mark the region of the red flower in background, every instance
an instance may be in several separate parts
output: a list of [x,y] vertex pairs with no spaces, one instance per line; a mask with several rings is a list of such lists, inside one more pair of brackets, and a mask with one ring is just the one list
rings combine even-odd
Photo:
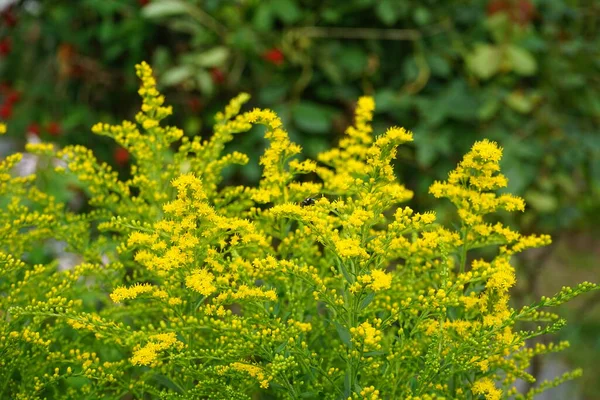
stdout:
[[225,80],[225,74],[218,68],[212,68],[210,71],[213,82],[217,84],[222,84]]
[[40,135],[40,128],[39,124],[35,123],[31,123],[27,128],[27,132],[35,135],[38,136]]
[[262,54],[263,59],[274,65],[280,66],[284,63],[285,59],[283,52],[279,49],[277,48],[273,48],[268,50]]
[[203,105],[201,101],[196,97],[192,97],[188,99],[188,106],[193,113],[195,113],[199,112],[202,108]]
[[118,165],[122,166],[126,165],[129,160],[130,156],[129,152],[124,148],[122,147],[117,147],[114,151],[113,156],[114,160]]
[[10,86],[4,83],[0,83],[0,92],[5,96],[4,101],[0,107],[0,116],[4,119],[8,119],[12,116],[13,106],[16,103],[20,100],[21,96],[20,92],[12,89]]
[[9,54],[12,48],[10,38],[5,38],[1,40],[0,41],[0,55],[4,55],[2,56]]
[[12,7],[8,7],[2,14],[2,19],[3,23],[7,25],[10,28],[14,27],[17,23],[17,18],[13,12],[12,11]]
[[0,106],[0,116],[1,118],[6,120],[10,118],[12,115],[12,104],[7,102],[7,103],[2,104],[2,106]]
[[55,137],[60,135],[62,130],[61,129],[61,125],[56,122],[53,121],[49,123],[48,124],[46,127],[47,132],[52,136],[56,136]]
[[150,4],[150,0],[138,0],[138,2],[142,7],[148,4],[149,2]]
[[21,96],[19,91],[11,90],[7,96],[6,98],[6,102],[11,104],[11,105],[19,101]]
[[502,12],[507,13],[512,21],[519,24],[524,25],[530,22],[535,16],[536,11],[533,3],[529,0],[520,0],[516,1],[504,0],[493,0],[488,3],[487,10],[487,14],[490,16]]

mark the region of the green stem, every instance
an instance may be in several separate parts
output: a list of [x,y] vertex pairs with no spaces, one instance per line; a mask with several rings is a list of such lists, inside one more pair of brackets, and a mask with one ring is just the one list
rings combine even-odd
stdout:
[[467,243],[467,237],[469,233],[470,229],[465,226],[463,226],[462,232],[461,237],[462,235],[462,242],[461,251],[459,257],[460,274],[465,272],[466,263],[467,249],[468,248]]

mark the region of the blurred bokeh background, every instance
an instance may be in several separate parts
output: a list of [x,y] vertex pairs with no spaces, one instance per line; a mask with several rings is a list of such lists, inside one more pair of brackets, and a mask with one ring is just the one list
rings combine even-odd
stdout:
[[[89,128],[97,121],[114,122],[132,118],[140,105],[133,65],[145,59],[154,67],[159,83],[176,113],[168,122],[183,128],[187,135],[209,135],[213,114],[241,90],[252,94],[251,106],[272,108],[282,116],[291,135],[311,157],[337,141],[351,120],[355,100],[364,93],[376,97],[376,131],[382,132],[390,124],[400,125],[415,132],[415,145],[403,148],[398,157],[398,173],[416,195],[410,206],[421,211],[435,207],[426,189],[436,179],[443,179],[473,143],[485,137],[497,141],[506,150],[502,166],[509,179],[509,191],[523,196],[529,205],[525,213],[505,218],[524,232],[550,233],[555,244],[518,259],[520,283],[513,295],[517,306],[582,280],[600,281],[600,2],[587,0],[51,0],[0,1],[0,119],[8,124],[8,134],[0,140],[1,156],[33,140],[84,144],[126,176],[130,155],[106,139],[92,135]],[[548,398],[600,399],[600,294],[586,296],[561,310],[570,323],[556,339],[570,339],[572,347],[558,358],[537,360],[531,373],[541,377],[583,365],[584,377],[562,390],[549,393]],[[252,181],[261,174],[256,160],[264,144],[260,135],[240,136],[234,146],[255,158],[235,180]],[[47,181],[47,189],[63,200],[73,196],[68,185]]]

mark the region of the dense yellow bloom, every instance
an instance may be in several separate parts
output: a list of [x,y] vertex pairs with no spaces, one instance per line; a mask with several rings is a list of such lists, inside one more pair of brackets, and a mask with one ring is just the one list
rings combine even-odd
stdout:
[[392,281],[392,275],[387,273],[382,270],[373,270],[370,274],[362,275],[356,278],[358,281],[366,285],[375,292],[379,292],[390,288]]
[[359,239],[353,238],[349,238],[345,239],[340,239],[336,240],[335,245],[337,251],[341,258],[361,257],[364,258],[368,257],[367,252],[360,245]]
[[186,286],[191,289],[205,296],[209,296],[217,290],[213,283],[214,281],[214,275],[204,269],[197,269],[192,272],[192,274],[186,277]]
[[483,378],[473,384],[472,389],[473,394],[479,394],[484,395],[486,400],[500,400],[502,395],[502,391],[496,388],[493,381],[488,378]]
[[174,332],[170,332],[149,336],[150,341],[146,345],[135,350],[131,359],[132,365],[150,365],[157,361],[159,353],[172,347],[175,347],[180,349],[183,347],[183,343],[178,340]]

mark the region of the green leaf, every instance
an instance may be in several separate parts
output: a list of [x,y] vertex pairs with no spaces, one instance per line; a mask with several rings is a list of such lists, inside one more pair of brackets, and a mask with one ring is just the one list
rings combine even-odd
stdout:
[[177,85],[192,77],[194,73],[194,69],[189,65],[179,65],[181,66],[176,66],[169,69],[162,75],[160,81],[162,85],[167,86],[172,86]]
[[201,70],[196,72],[196,77],[198,85],[200,89],[204,94],[209,96],[213,94],[214,88],[214,84],[212,80],[211,76],[209,72],[205,70]]
[[378,18],[386,25],[393,25],[397,21],[399,16],[398,11],[397,3],[392,0],[382,0],[377,3],[375,11]]
[[349,75],[357,77],[361,75],[367,66],[368,58],[364,50],[357,46],[345,46],[339,53],[338,57],[334,62],[338,63]]
[[331,122],[329,113],[322,109],[322,107],[315,103],[309,102],[301,102],[293,108],[293,118],[294,122],[298,128],[307,132],[323,134],[328,132],[331,126]]
[[558,203],[557,198],[547,193],[542,192],[535,190],[530,190],[525,193],[525,199],[527,204],[528,204],[539,212],[544,213],[550,213],[554,211],[558,208]]
[[531,112],[534,106],[534,102],[532,97],[526,95],[519,91],[514,91],[504,99],[507,105],[516,111],[523,114],[527,114]]
[[301,398],[318,398],[319,393],[318,393],[314,391],[306,391],[299,394],[300,399]]
[[170,29],[176,32],[180,32],[195,36],[201,35],[206,29],[201,25],[194,20],[178,18],[179,19],[174,19],[170,21],[167,25]]
[[156,374],[152,376],[152,379],[161,384],[174,391],[178,393],[181,393],[181,388],[174,383],[170,378],[164,375],[160,374]]
[[426,25],[431,23],[431,12],[425,7],[418,7],[414,10],[413,14],[413,18],[416,23],[421,26]]
[[334,323],[338,334],[340,338],[340,339],[346,346],[351,347],[351,337],[350,333],[346,327],[342,326],[339,322],[335,321]]
[[495,43],[502,43],[509,34],[511,29],[513,29],[513,24],[509,17],[508,13],[500,12],[501,13],[496,13],[486,19],[485,24],[486,27],[490,33]]
[[365,309],[373,300],[375,296],[375,292],[371,292],[362,300],[359,306],[359,310],[361,311]]
[[365,358],[366,357],[370,357],[377,356],[385,354],[385,351],[379,350],[375,350],[377,351],[372,351],[364,353]]
[[496,74],[499,70],[502,59],[500,50],[495,46],[487,44],[480,44],[475,47],[473,52],[467,56],[466,62],[468,67],[475,75],[481,79],[487,80]]
[[275,352],[276,354],[280,354],[287,345],[287,342],[283,341],[285,342],[283,342],[275,348]]
[[379,113],[385,112],[391,110],[398,102],[397,98],[397,94],[393,90],[387,89],[383,89],[376,92],[374,97],[376,106],[376,112]]
[[185,120],[184,125],[185,129],[184,130],[187,136],[194,136],[200,134],[202,127],[202,121],[200,118],[196,117],[190,117]]
[[305,139],[304,146],[305,154],[310,157],[316,158],[319,153],[326,151],[330,148],[330,144],[327,140],[322,137],[324,136],[318,137],[310,136],[306,135],[304,141]]
[[452,70],[449,62],[443,57],[434,53],[431,53],[426,56],[427,63],[429,66],[433,75],[441,77],[448,77],[452,72]]
[[223,46],[219,46],[208,50],[202,53],[195,56],[195,60],[197,64],[202,67],[215,67],[222,66],[225,62],[229,56],[229,49]]
[[272,12],[278,16],[281,20],[287,24],[292,24],[296,22],[300,19],[301,15],[301,11],[297,4],[292,0],[273,0],[271,4],[271,8]]
[[346,267],[341,261],[339,264],[339,266],[341,271],[343,275],[348,282],[353,283],[354,281],[353,277],[352,277]]
[[270,4],[265,2],[261,2],[258,6],[252,20],[252,23],[256,30],[262,32],[267,32],[272,29],[273,23],[273,15]]
[[512,67],[512,70],[519,75],[528,76],[534,75],[537,71],[537,63],[534,57],[530,52],[523,48],[512,45],[507,47],[506,52],[506,56]]
[[479,109],[479,118],[482,120],[487,120],[491,118],[496,114],[500,107],[501,103],[497,98],[488,98],[484,103]]
[[163,0],[157,1],[155,0],[144,7],[143,7],[141,11],[143,16],[147,18],[160,18],[182,14],[186,14],[189,10],[188,6],[185,2],[177,0]]

